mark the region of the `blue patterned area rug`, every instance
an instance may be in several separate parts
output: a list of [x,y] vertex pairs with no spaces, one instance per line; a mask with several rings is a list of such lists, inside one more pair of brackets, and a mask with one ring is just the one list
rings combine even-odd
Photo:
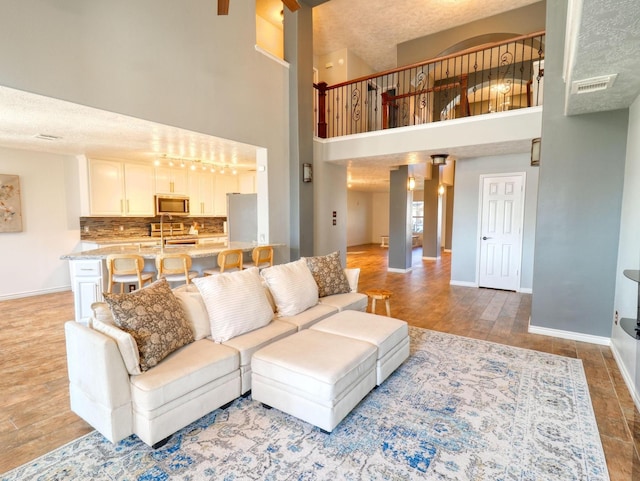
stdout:
[[521,481],[568,480],[597,481],[609,479],[581,361],[568,358],[430,331],[411,327],[411,357],[381,386],[370,393],[329,436],[308,424],[274,409],[267,410],[249,398],[236,400],[227,410],[216,410],[175,434],[164,448],[153,451],[133,436],[113,446],[95,431],[1,477],[5,480],[274,480],[452,480]]

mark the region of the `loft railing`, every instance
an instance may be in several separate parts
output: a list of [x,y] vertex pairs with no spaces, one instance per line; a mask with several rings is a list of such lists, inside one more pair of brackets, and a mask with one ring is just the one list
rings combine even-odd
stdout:
[[316,117],[316,136],[327,138],[391,128],[402,127],[540,105],[542,104],[542,86],[545,32],[541,31],[500,42],[469,49],[449,55],[330,86],[323,82],[314,85],[317,92],[314,109]]

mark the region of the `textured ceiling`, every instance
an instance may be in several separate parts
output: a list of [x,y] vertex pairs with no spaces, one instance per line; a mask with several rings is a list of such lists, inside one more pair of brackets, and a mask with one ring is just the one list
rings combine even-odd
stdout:
[[165,155],[178,159],[197,159],[207,163],[214,163],[218,166],[235,165],[240,169],[255,169],[256,148],[252,146],[121,115],[51,98],[32,94],[0,86],[0,146],[69,155],[82,155],[104,159],[152,161]]
[[445,30],[538,2],[538,0],[395,0],[390,2],[386,0],[332,0],[313,9],[314,29],[314,55],[324,55],[345,48],[359,56],[368,65],[378,72],[396,67],[396,46],[400,43]]

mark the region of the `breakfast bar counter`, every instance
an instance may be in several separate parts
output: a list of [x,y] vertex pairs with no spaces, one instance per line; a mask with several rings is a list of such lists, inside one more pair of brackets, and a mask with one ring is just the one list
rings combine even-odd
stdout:
[[[64,260],[73,260],[106,259],[107,255],[116,254],[136,254],[146,259],[155,259],[161,251],[160,246],[147,246],[135,243],[134,244],[116,245],[62,255],[60,258]],[[256,244],[249,242],[230,242],[228,246],[216,244],[171,245],[164,248],[164,253],[182,253],[187,254],[194,259],[212,257],[217,257],[218,253],[224,250],[231,249],[240,249],[246,252],[251,252]]]
[[[154,279],[156,271],[155,260],[158,255],[162,253],[160,246],[135,243],[129,244],[115,245],[61,255],[61,259],[69,261],[72,290],[74,294],[75,316],[76,321],[86,323],[92,315],[91,305],[95,302],[102,301],[108,282],[108,274],[106,266],[106,257],[112,254],[136,254],[144,258],[144,271],[154,273]],[[175,253],[188,254],[192,259],[192,270],[198,271],[200,276],[205,269],[216,267],[218,254],[223,250],[232,249],[239,249],[245,252],[245,260],[250,260],[251,251],[258,245],[251,242],[230,242],[227,246],[220,244],[193,244],[164,246],[164,253]],[[283,245],[268,244],[275,247]]]

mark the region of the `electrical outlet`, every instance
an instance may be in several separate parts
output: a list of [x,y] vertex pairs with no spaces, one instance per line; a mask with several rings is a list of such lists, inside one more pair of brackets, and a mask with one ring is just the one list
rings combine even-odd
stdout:
[[619,314],[617,310],[616,309],[614,316],[614,321],[615,325],[618,325],[619,319]]
[[124,231],[124,227],[125,226],[121,225],[119,227],[120,232],[123,232]]

